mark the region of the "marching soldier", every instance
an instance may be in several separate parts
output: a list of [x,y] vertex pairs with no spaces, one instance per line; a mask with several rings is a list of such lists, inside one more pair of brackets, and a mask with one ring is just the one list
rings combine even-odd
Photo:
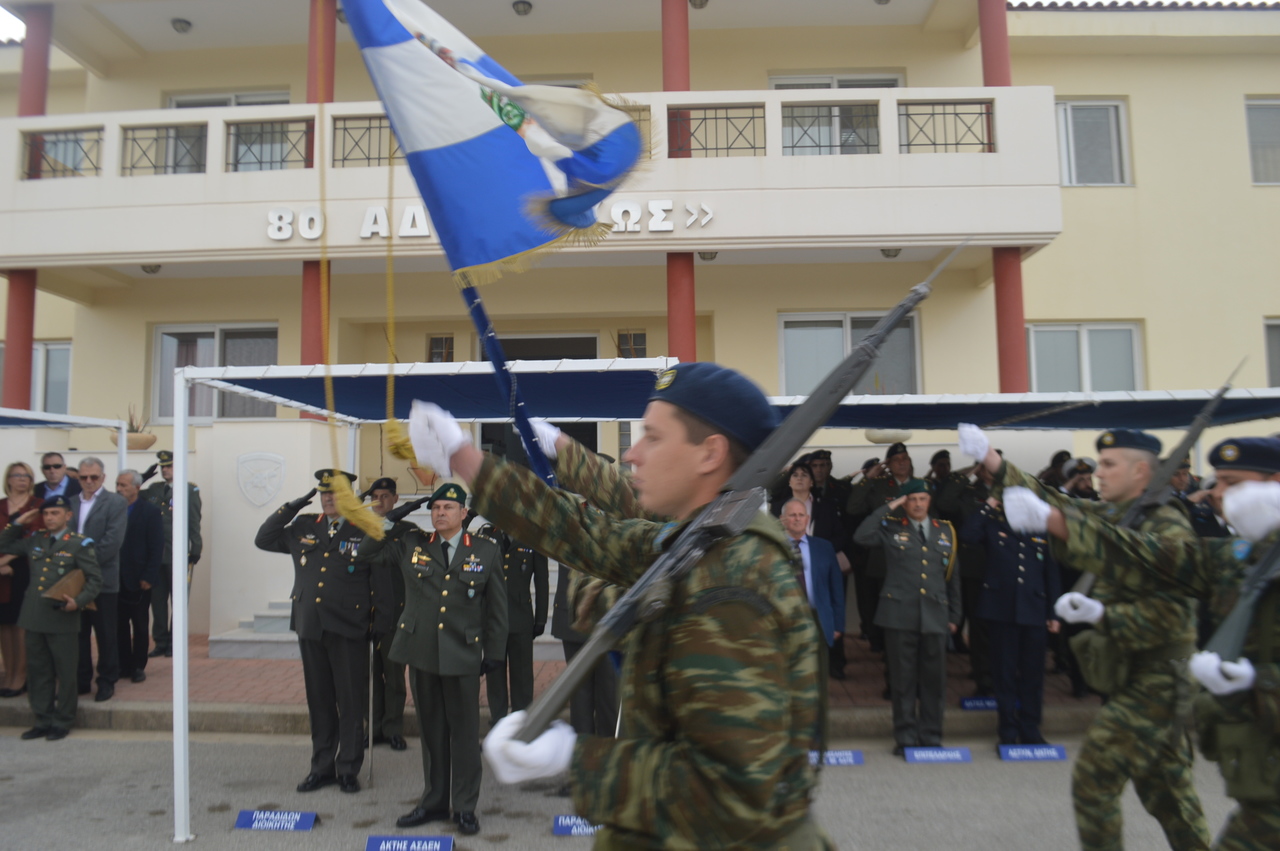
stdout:
[[[1184,663],[1195,650],[1195,611],[1191,599],[1134,575],[1119,583],[1099,577],[1089,598],[1073,592],[1063,596],[1054,609],[1064,621],[1094,625],[1073,639],[1087,682],[1110,697],[1090,727],[1073,771],[1072,793],[1080,842],[1085,850],[1122,848],[1121,792],[1131,778],[1144,807],[1159,821],[1174,851],[1209,848],[1210,838],[1192,776],[1192,752],[1177,718],[1179,702],[1191,689]],[[1155,437],[1140,431],[1117,429],[1101,434],[1096,444],[1099,454],[1097,473],[1101,502],[1069,498],[1000,458],[978,426],[960,425],[960,449],[978,459],[995,475],[996,493],[1010,514],[1010,500],[1000,495],[1006,488],[1027,488],[1051,505],[1114,525],[1145,491],[1156,469],[1161,444]],[[1189,522],[1179,505],[1164,505],[1148,513],[1138,529],[1173,541],[1195,542]]]
[[[0,532],[0,552],[25,556],[29,563],[31,576],[17,625],[26,631],[29,702],[36,719],[35,725],[20,736],[25,740],[43,738],[54,741],[65,738],[74,722],[78,706],[77,671],[79,652],[80,612],[95,599],[103,582],[91,540],[66,527],[73,513],[67,496],[57,496],[44,501],[40,509],[46,529],[24,539],[24,524],[34,519],[37,508],[26,512]],[[59,601],[44,596],[57,582],[74,570],[83,571],[84,586],[75,596],[65,595]]]
[[[508,605],[508,633],[504,665],[485,674],[491,724],[495,724],[509,712],[525,709],[532,703],[534,691],[533,640],[545,631],[547,618],[549,583],[547,558],[490,525],[480,531],[497,543],[503,555],[503,575]],[[510,697],[508,701],[508,671],[510,679]]]
[[[946,679],[946,638],[956,631],[962,610],[956,534],[950,522],[929,517],[931,496],[921,479],[902,484],[899,497],[872,512],[858,527],[854,539],[863,546],[883,551],[887,571],[874,623],[885,630],[885,643],[894,723],[895,755],[905,756],[905,747],[941,746]],[[905,505],[903,515],[889,513]]]
[[[1018,519],[1030,530],[1047,530],[1067,557],[1115,583],[1154,582],[1158,587],[1207,600],[1215,627],[1231,612],[1240,596],[1242,584],[1266,555],[1280,545],[1280,439],[1246,437],[1222,441],[1208,456],[1217,473],[1216,495],[1222,499],[1227,519],[1242,537],[1228,538],[1174,539],[1117,527],[1069,507],[1052,507],[1025,493]],[[1202,651],[1191,658],[1191,673],[1209,690],[1196,698],[1195,715],[1203,754],[1220,765],[1228,794],[1239,803],[1213,846],[1220,851],[1270,851],[1280,836],[1280,663],[1280,583],[1273,574],[1257,600],[1238,660],[1222,659],[1216,652]]]
[[[390,632],[394,606],[386,586],[370,565],[356,562],[355,553],[364,533],[339,514],[333,492],[334,478],[345,475],[352,482],[356,476],[336,469],[316,470],[317,485],[308,494],[281,507],[261,525],[254,542],[259,549],[292,555],[295,573],[290,626],[297,634],[302,658],[313,749],[310,772],[297,787],[298,792],[309,792],[337,782],[343,792],[354,793],[360,790],[357,776],[364,761],[363,720],[368,702],[370,664],[368,642],[371,628],[375,636]],[[319,491],[323,514],[296,515]]]
[[[148,657],[172,656],[171,618],[169,605],[172,594],[172,503],[173,452],[165,450],[157,452],[157,462],[143,473],[143,483],[159,469],[164,481],[154,483],[141,492],[141,497],[157,506],[161,513],[165,535],[164,560],[158,583],[153,590],[151,605],[153,618],[152,635],[155,645]],[[188,561],[187,582],[189,590],[193,568],[202,555],[201,519],[202,503],[199,487],[188,481]]]
[[391,641],[390,660],[408,665],[421,734],[425,790],[417,807],[396,821],[399,828],[452,819],[463,834],[477,834],[480,825],[475,813],[482,777],[479,724],[479,676],[497,668],[503,659],[508,627],[507,594],[501,583],[500,552],[491,540],[464,531],[466,490],[454,483],[440,486],[429,501],[434,531],[429,534],[413,526],[379,541],[367,536],[359,547],[361,562],[380,560],[398,565],[404,578],[406,603]]

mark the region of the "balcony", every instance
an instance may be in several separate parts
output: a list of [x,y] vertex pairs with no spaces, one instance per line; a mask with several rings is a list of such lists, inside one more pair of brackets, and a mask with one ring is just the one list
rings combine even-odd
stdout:
[[[616,235],[593,252],[802,248],[934,244],[973,234],[979,244],[1037,246],[1050,241],[1061,227],[1053,95],[1047,87],[870,89],[647,93],[625,96],[625,105],[654,144],[653,161],[601,208],[600,217],[615,224]],[[314,258],[323,234],[332,258],[383,257],[387,231],[412,255],[438,256],[440,251],[379,102],[104,113],[0,119],[0,161],[11,165],[0,173],[0,266],[64,266],[145,262],[185,262]],[[370,231],[371,209],[387,207],[387,163],[392,163],[393,206]]]

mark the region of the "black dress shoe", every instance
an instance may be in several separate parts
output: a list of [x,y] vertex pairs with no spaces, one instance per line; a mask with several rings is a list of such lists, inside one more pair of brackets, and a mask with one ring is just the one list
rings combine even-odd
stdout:
[[78,688],[78,696],[84,696],[90,694],[93,689],[89,686],[82,686]]
[[143,683],[147,678],[145,671],[135,671],[130,677],[131,682],[136,683]]
[[108,682],[99,683],[98,689],[94,697],[94,702],[103,702],[112,698],[114,694],[114,685]]
[[22,733],[20,737],[23,740],[32,740],[46,737],[50,731],[51,727],[40,726],[36,726]]
[[886,700],[892,700],[892,695],[891,690],[887,685],[882,693],[882,699]]
[[338,781],[342,792],[347,793],[355,793],[360,791],[360,786],[356,775],[352,774],[344,774],[338,776]]
[[67,737],[70,731],[66,728],[56,727],[51,727],[45,737],[47,741],[56,741]]
[[895,756],[900,757],[905,759],[905,745],[897,744],[893,749],[892,754]]
[[447,810],[428,810],[422,807],[417,807],[409,813],[397,819],[396,826],[402,828],[413,827],[434,821],[446,821],[450,818]]
[[566,783],[557,789],[555,794],[559,797],[566,798],[572,797],[572,789],[570,783]]
[[11,698],[18,697],[28,692],[28,687],[25,683],[19,689],[0,689],[0,698]]
[[165,649],[160,647],[157,647],[148,653],[148,658],[155,658],[163,656],[168,655]]
[[1043,737],[1043,736],[1037,733],[1037,734],[1030,736],[1024,735],[1019,738],[1022,745],[1045,745],[1050,744]]
[[407,749],[407,742],[400,734],[394,734],[387,739],[387,742],[390,748],[395,751],[403,751]]
[[479,833],[480,827],[477,817],[474,812],[469,811],[454,814],[454,820],[458,826],[459,833],[466,835],[473,835]]
[[296,790],[303,793],[312,791],[337,782],[337,777],[331,774],[327,775],[322,775],[312,771],[303,781],[297,785]]

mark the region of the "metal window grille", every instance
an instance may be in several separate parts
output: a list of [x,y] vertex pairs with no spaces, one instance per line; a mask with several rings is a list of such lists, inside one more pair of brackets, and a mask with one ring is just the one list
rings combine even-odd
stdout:
[[386,116],[335,118],[334,167],[368,167],[385,165],[390,161],[398,164],[404,162],[404,157]]
[[647,357],[647,332],[634,330],[620,330],[617,335],[618,356],[626,358],[640,358]]
[[450,363],[454,361],[454,336],[431,336],[429,342],[428,363]]
[[126,176],[142,175],[206,173],[207,125],[187,125],[128,128],[124,128],[122,174]]
[[[650,106],[623,102],[608,101],[614,106],[628,113],[636,124],[643,144],[652,146],[652,127]],[[648,154],[647,150],[642,153],[642,158],[647,158]]]
[[807,104],[782,106],[784,156],[874,154],[880,152],[880,136],[878,124],[878,103],[839,105]]
[[986,102],[899,103],[900,153],[933,153],[994,152],[992,103]]
[[26,180],[96,175],[100,175],[100,156],[103,133],[102,127],[88,129],[30,133],[24,133],[25,167],[22,175]]
[[763,156],[765,151],[765,122],[763,105],[675,108],[669,110],[668,119],[669,157],[698,157]]
[[227,170],[233,172],[312,168],[314,159],[314,120],[307,119],[293,121],[228,124]]

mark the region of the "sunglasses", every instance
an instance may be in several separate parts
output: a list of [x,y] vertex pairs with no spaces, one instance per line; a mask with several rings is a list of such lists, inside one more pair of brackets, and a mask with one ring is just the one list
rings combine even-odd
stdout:
[[52,470],[61,469],[66,465],[62,464],[45,464],[40,468],[43,470]]

